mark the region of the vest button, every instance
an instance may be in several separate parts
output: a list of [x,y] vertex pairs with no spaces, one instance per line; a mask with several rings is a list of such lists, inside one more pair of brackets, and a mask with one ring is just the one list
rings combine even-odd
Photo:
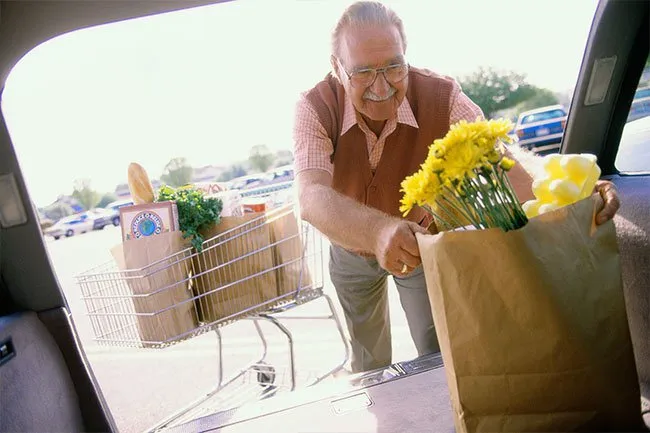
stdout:
[[375,185],[371,185],[373,186],[369,186],[371,187],[369,188],[371,192],[376,192],[377,188],[377,186]]

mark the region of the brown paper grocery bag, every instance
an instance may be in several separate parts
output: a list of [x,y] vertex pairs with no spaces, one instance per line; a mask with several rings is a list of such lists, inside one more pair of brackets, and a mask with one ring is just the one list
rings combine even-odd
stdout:
[[304,247],[303,243],[304,239],[295,213],[292,209],[284,209],[280,212],[270,215],[271,239],[273,246],[273,258],[276,270],[276,277],[278,292],[278,297],[305,288],[311,288],[312,282],[309,271],[309,258],[307,254],[303,253]]
[[242,216],[221,217],[220,223],[201,232],[207,241],[203,251],[193,259],[194,293],[198,296],[197,303],[200,320],[206,323],[211,323],[231,316],[234,318],[244,313],[261,309],[260,305],[277,297],[276,277],[273,268],[273,256],[269,226],[264,213],[249,213]]
[[123,276],[133,295],[145,295],[133,297],[133,308],[138,315],[134,315],[140,340],[147,345],[169,342],[193,330],[198,324],[194,305],[191,300],[192,294],[188,287],[189,262],[183,253],[177,254],[188,246],[179,230],[139,239],[125,241],[110,250],[120,270],[126,271]]
[[596,208],[603,202],[594,195],[575,204],[532,219],[522,229],[506,232],[499,229],[446,232],[435,235],[417,235],[437,333],[440,343],[458,432],[511,431],[640,431],[640,395],[624,301],[615,229],[612,222],[596,227],[593,222]]

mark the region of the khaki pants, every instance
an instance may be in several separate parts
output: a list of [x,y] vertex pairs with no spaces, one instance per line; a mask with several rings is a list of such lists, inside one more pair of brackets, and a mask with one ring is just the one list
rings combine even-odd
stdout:
[[[390,274],[380,267],[376,259],[359,256],[333,244],[330,249],[330,260],[329,267],[331,280],[334,285],[340,302],[342,306],[351,340],[352,353],[351,368],[354,373],[384,367],[391,364],[392,352],[389,310],[387,291],[387,278]],[[407,320],[411,336],[420,356],[440,351],[435,331],[423,270],[420,266],[404,278],[393,276]]]

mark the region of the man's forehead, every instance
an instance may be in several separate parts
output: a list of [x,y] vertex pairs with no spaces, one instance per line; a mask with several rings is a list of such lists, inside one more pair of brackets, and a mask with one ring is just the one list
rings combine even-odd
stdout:
[[360,69],[368,67],[377,67],[400,62],[404,60],[404,53],[402,41],[399,32],[395,26],[364,26],[366,27],[350,28],[345,30],[342,35],[341,51],[340,55],[348,68]]

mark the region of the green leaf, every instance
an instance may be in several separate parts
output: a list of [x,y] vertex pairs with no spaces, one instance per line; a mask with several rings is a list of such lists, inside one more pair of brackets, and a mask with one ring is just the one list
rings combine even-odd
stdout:
[[221,200],[217,198],[206,198],[202,191],[189,187],[184,187],[175,189],[163,184],[159,189],[157,196],[157,202],[168,201],[174,201],[177,206],[179,222],[179,226],[184,238],[191,238],[191,244],[197,251],[201,252],[204,239],[200,231],[209,227],[210,225],[219,223],[223,204]]

